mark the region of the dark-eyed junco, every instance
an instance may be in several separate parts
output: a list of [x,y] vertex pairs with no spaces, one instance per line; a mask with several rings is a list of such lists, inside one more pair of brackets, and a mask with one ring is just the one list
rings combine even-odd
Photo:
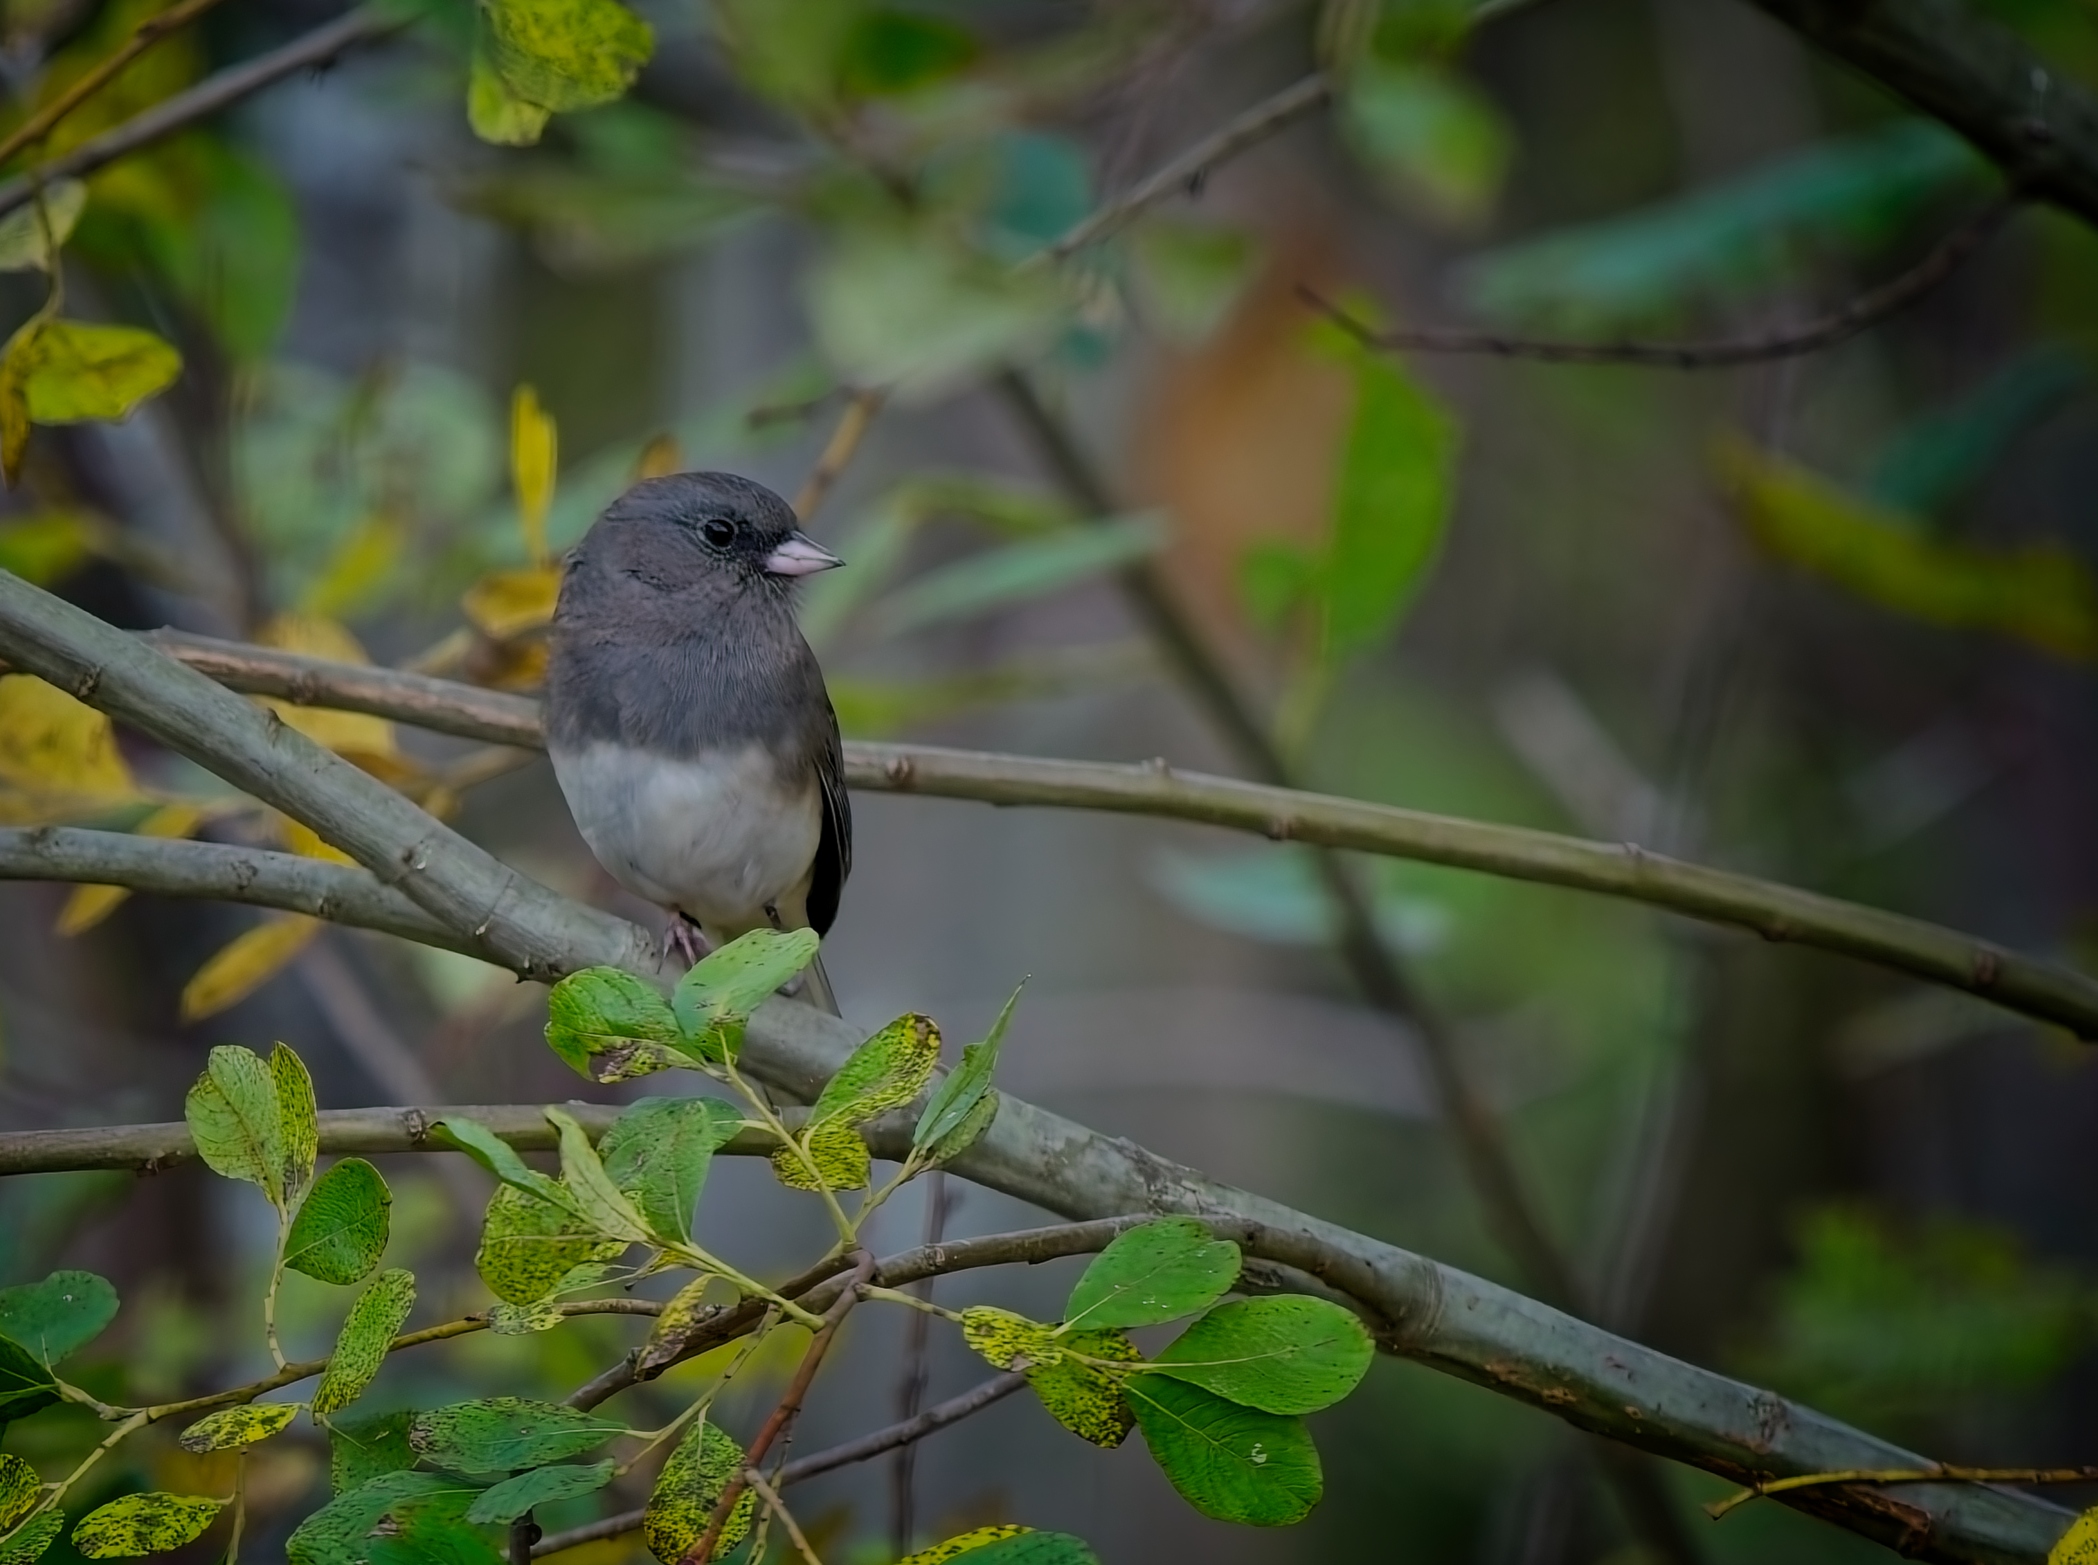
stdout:
[[[762,927],[830,929],[851,864],[851,821],[843,780],[839,729],[816,658],[796,625],[790,594],[795,579],[843,563],[801,532],[787,502],[756,483],[725,473],[682,473],[637,482],[601,515],[570,557],[552,627],[546,691],[547,750],[575,821],[598,861],[625,888],[672,911],[671,944],[692,961],[711,945]],[[811,969],[804,996],[837,1011],[820,962]]]

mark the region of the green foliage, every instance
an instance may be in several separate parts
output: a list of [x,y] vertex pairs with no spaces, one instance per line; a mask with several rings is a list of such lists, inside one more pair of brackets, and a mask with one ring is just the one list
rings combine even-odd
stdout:
[[491,0],[481,11],[486,24],[486,59],[512,98],[551,112],[570,112],[610,102],[622,95],[653,51],[653,34],[648,24],[614,0]]
[[64,1530],[65,1514],[56,1505],[37,1512],[19,1525],[15,1531],[0,1540],[0,1565],[33,1565],[43,1557]]
[[1002,1045],[1025,982],[1007,1000],[984,1040],[964,1046],[960,1062],[930,1095],[913,1132],[912,1148],[929,1166],[939,1166],[962,1154],[987,1129],[996,1112],[996,1095],[991,1084]]
[[1949,1415],[1978,1397],[2043,1385],[2063,1372],[2090,1341],[2088,1306],[2075,1278],[2031,1264],[2008,1235],[1943,1218],[1907,1233],[1862,1210],[1835,1206],[1816,1213],[1799,1229],[1797,1267],[1783,1283],[1767,1338],[1745,1357],[1744,1368],[1756,1377],[1842,1417],[1881,1426]]
[[316,1099],[310,1075],[296,1053],[280,1042],[273,1049],[268,1062],[278,1104],[283,1165],[282,1183],[288,1200],[305,1191],[312,1180],[318,1151],[318,1128]]
[[284,1120],[272,1068],[252,1051],[238,1045],[212,1048],[206,1071],[191,1088],[185,1100],[185,1117],[203,1161],[221,1176],[257,1184],[280,1210],[286,1205]]
[[684,1099],[647,1098],[625,1109],[598,1147],[605,1172],[619,1190],[628,1195],[654,1234],[690,1242],[693,1212],[703,1189],[713,1153],[733,1139],[743,1126],[743,1115],[734,1105],[714,1097]]
[[123,1496],[90,1512],[73,1527],[71,1545],[83,1556],[90,1559],[133,1557],[176,1549],[202,1535],[226,1504],[218,1499],[146,1491]]
[[1303,1519],[1322,1496],[1323,1480],[1317,1451],[1301,1420],[1242,1407],[1184,1381],[1148,1374],[1128,1381],[1125,1392],[1152,1456],[1180,1494],[1199,1511],[1218,1520],[1258,1526],[1290,1525]]
[[1908,119],[1788,157],[1741,178],[1625,217],[1549,235],[1490,253],[1469,270],[1465,289],[1474,307],[1489,315],[1593,331],[1673,320],[1694,302],[1739,298],[1752,290],[1791,279],[1820,257],[1870,254],[1900,235],[1918,213],[1949,192],[1978,183],[1986,166],[1964,142],[1932,122]]
[[346,1286],[361,1281],[377,1266],[388,1241],[392,1195],[383,1178],[371,1164],[357,1157],[336,1162],[314,1185],[300,1206],[286,1240],[284,1265],[324,1282]]
[[562,1183],[575,1204],[579,1216],[594,1231],[608,1238],[632,1242],[649,1242],[653,1237],[646,1220],[608,1174],[587,1134],[568,1112],[550,1107],[543,1112],[559,1135]]
[[[675,1565],[702,1538],[715,1507],[744,1461],[742,1446],[704,1417],[688,1428],[664,1465],[647,1502],[642,1533],[651,1552],[662,1565]],[[755,1491],[746,1490],[730,1511],[712,1556],[718,1559],[727,1553],[748,1533],[756,1502]]]
[[413,1275],[405,1269],[393,1268],[379,1274],[353,1305],[338,1335],[327,1367],[312,1399],[315,1414],[330,1414],[350,1405],[363,1393],[382,1366],[391,1343],[407,1319],[416,1299]]
[[753,930],[710,953],[684,975],[676,986],[671,1003],[687,1055],[707,1064],[737,1057],[749,1014],[815,959],[820,941],[814,930],[779,931]]
[[682,1049],[680,1022],[661,993],[641,979],[616,968],[598,967],[573,974],[556,984],[549,998],[545,1037],[552,1050],[582,1076],[608,1085],[672,1067],[691,1067],[694,1059]]
[[223,1409],[199,1420],[183,1430],[177,1441],[184,1449],[195,1453],[244,1448],[275,1435],[290,1425],[301,1409],[298,1403],[257,1403]]
[[883,622],[892,634],[950,622],[1040,598],[1116,571],[1155,554],[1167,542],[1164,518],[1148,513],[1087,524],[986,549],[919,576],[884,604]]
[[1151,1362],[1156,1369],[1239,1404],[1275,1414],[1305,1414],[1325,1408],[1347,1396],[1362,1379],[1375,1352],[1366,1328],[1352,1312],[1327,1301],[1296,1294],[1228,1302],[1205,1314]]
[[1873,463],[1864,488],[1871,502],[1890,511],[1923,517],[1936,516],[1979,486],[2018,438],[2046,419],[2091,383],[2091,372],[2081,357],[2053,344],[2037,347],[2009,361],[1953,404],[1921,418],[1888,443]]
[[54,1377],[44,1363],[10,1338],[0,1335],[0,1424],[17,1420],[59,1400]]
[[466,1515],[470,1521],[482,1524],[507,1524],[538,1506],[593,1493],[611,1481],[619,1466],[614,1460],[608,1459],[589,1465],[552,1465],[527,1471],[490,1487],[476,1499]]
[[331,1492],[338,1496],[357,1490],[383,1474],[406,1470],[414,1466],[418,1458],[408,1442],[408,1430],[415,1416],[414,1410],[406,1409],[328,1421]]
[[1237,1280],[1241,1258],[1237,1244],[1212,1238],[1205,1226],[1191,1218],[1166,1218],[1125,1231],[1096,1256],[1072,1290],[1066,1305],[1066,1325],[1090,1328],[1127,1328],[1160,1324],[1202,1310],[1222,1296]]
[[1033,1392],[1045,1410],[1069,1431],[1102,1448],[1118,1447],[1134,1423],[1124,1392],[1124,1376],[1109,1366],[1139,1362],[1142,1354],[1119,1330],[1063,1331],[1041,1357],[1020,1365]]
[[1439,221],[1470,226],[1488,217],[1514,151],[1512,135],[1502,116],[1478,89],[1444,66],[1370,59],[1348,74],[1341,101],[1341,125],[1350,147],[1393,196]]
[[1735,441],[1722,446],[1720,459],[1735,487],[1743,518],[1759,543],[1786,563],[1826,579],[1887,610],[1947,628],[1985,630],[2014,637],[2057,656],[2080,660],[2098,657],[2098,583],[2076,555],[2062,544],[2032,545],[2009,551],[1990,551],[1933,538],[1912,523],[1790,463]]
[[576,1265],[614,1258],[624,1247],[620,1241],[604,1241],[573,1212],[511,1185],[498,1187],[488,1208],[475,1261],[479,1275],[497,1297],[512,1305],[528,1306],[546,1297]]
[[558,1181],[529,1167],[515,1151],[490,1129],[467,1117],[454,1115],[437,1121],[432,1127],[504,1183],[579,1218],[582,1212],[573,1194]]
[[21,1457],[10,1453],[0,1453],[0,1532],[14,1528],[37,1502],[41,1493],[41,1482],[35,1469]]
[[421,1458],[435,1466],[466,1474],[510,1473],[515,1470],[563,1460],[594,1448],[624,1431],[623,1423],[558,1403],[513,1397],[494,1397],[463,1402],[417,1414],[409,1428],[408,1444]]
[[[380,1544],[464,1530],[444,1524],[461,1520],[479,1489],[440,1474],[406,1470],[383,1473],[337,1498],[305,1519],[285,1542],[288,1565],[389,1565]],[[470,1553],[461,1561],[446,1560],[446,1565],[482,1565],[483,1556]],[[502,1559],[483,1544],[489,1565]]]
[[98,1336],[116,1316],[120,1304],[112,1284],[94,1273],[77,1270],[55,1271],[40,1282],[0,1289],[0,1334],[46,1364],[56,1364]]
[[788,1188],[813,1189],[820,1183],[833,1190],[863,1189],[871,1174],[871,1158],[857,1128],[880,1113],[908,1104],[926,1086],[939,1060],[941,1034],[930,1018],[914,1013],[901,1016],[860,1045],[823,1088],[795,1140],[797,1148],[780,1147],[771,1155],[775,1173]]
[[79,180],[59,179],[44,187],[38,198],[0,217],[0,271],[50,270],[53,254],[66,242],[86,205],[88,188]]
[[897,1561],[895,1565],[941,1565],[966,1555],[972,1565],[1098,1565],[1097,1557],[1083,1541],[1068,1534],[1044,1532],[1013,1524],[1000,1524],[977,1528]]
[[1259,261],[1259,251],[1252,237],[1231,229],[1154,220],[1140,227],[1128,240],[1128,290],[1140,315],[1171,343],[1189,347],[1208,339],[1243,296]]
[[28,419],[43,424],[122,419],[139,403],[167,388],[179,374],[183,363],[175,348],[156,335],[138,328],[61,319],[33,321],[11,340],[6,351],[12,372],[20,375]]

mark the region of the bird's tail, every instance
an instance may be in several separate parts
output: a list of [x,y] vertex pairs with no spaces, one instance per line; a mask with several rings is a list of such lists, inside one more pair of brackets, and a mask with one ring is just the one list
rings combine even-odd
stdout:
[[843,1016],[819,952],[803,972],[800,998],[833,1016]]

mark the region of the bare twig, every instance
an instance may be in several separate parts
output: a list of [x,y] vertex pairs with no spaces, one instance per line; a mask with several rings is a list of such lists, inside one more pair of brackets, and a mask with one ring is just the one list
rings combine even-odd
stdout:
[[2019,197],[2005,195],[1946,236],[1917,264],[1883,285],[1862,293],[1838,310],[1797,327],[1737,338],[1676,342],[1628,340],[1605,342],[1529,338],[1488,331],[1401,328],[1377,330],[1310,288],[1299,284],[1298,296],[1366,348],[1462,355],[1488,355],[1561,363],[1642,365],[1686,370],[1738,366],[1812,353],[1845,342],[1898,313],[1940,284],[1990,236],[2019,205]]
[[48,104],[30,116],[21,126],[0,140],[0,165],[24,149],[44,140],[62,120],[152,46],[218,4],[220,0],[183,0],[178,4],[143,21],[122,45],[91,67]]
[[1936,1464],[1922,1467],[1902,1469],[1859,1469],[1800,1475],[1758,1483],[1704,1508],[1715,1521],[1754,1499],[1821,1486],[1860,1484],[1875,1486],[1949,1481],[2041,1485],[2098,1483],[2098,1466],[2051,1468],[1993,1468]]
[[706,1565],[713,1557],[715,1546],[747,1484],[750,1473],[761,1465],[773,1445],[796,1416],[842,1322],[859,1300],[859,1286],[868,1281],[874,1271],[874,1257],[861,1251],[854,1264],[852,1274],[824,1316],[782,1398],[751,1441],[745,1456],[745,1466],[724,1488],[699,1539],[686,1552],[680,1565]]
[[[897,1423],[906,1425],[919,1413],[929,1378],[928,1346],[931,1317],[927,1311],[910,1311],[904,1324],[905,1343],[896,1399]],[[899,1558],[909,1552],[915,1528],[915,1444],[899,1444],[890,1469],[892,1550]],[[924,1177],[926,1209],[923,1248],[935,1249],[943,1239],[951,1201],[947,1177],[936,1169]],[[929,1301],[934,1287],[931,1277],[912,1287],[918,1296]]]
[[806,1565],[823,1565],[797,1521],[773,1487],[754,1466],[745,1469],[742,1476],[749,1488],[758,1494],[760,1500],[783,1525],[791,1543]]
[[817,511],[857,452],[886,399],[887,393],[880,389],[864,389],[852,393],[836,427],[793,502],[796,515],[805,523]]
[[387,36],[408,26],[410,17],[372,7],[353,11],[272,52],[217,73],[38,167],[35,177],[17,177],[0,184],[0,215],[27,204],[38,186],[60,178],[86,176],[131,153],[158,142],[299,71],[320,67],[352,47]]

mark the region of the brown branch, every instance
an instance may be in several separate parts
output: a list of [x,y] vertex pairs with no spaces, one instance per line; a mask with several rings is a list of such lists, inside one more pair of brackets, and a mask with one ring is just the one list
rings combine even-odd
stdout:
[[808,1390],[842,1322],[859,1300],[859,1288],[870,1279],[876,1261],[864,1250],[858,1254],[849,1277],[812,1338],[782,1398],[760,1428],[745,1453],[744,1466],[725,1487],[701,1536],[685,1553],[680,1565],[707,1565],[731,1513],[746,1488],[748,1471],[760,1466],[775,1443],[799,1411]]
[[28,203],[39,186],[61,178],[84,177],[119,159],[162,140],[299,71],[320,67],[352,47],[381,38],[406,28],[411,17],[372,6],[353,11],[276,50],[217,73],[40,166],[33,177],[19,176],[0,184],[0,216]]
[[[44,140],[60,122],[154,44],[218,4],[220,0],[185,0],[141,23],[126,42],[90,68],[69,87],[0,142],[0,164],[4,164],[23,149]],[[39,177],[50,177],[39,169]]]
[[1296,290],[1302,300],[1364,346],[1377,350],[1508,357],[1558,363],[1643,365],[1687,370],[1736,366],[1812,353],[1845,342],[1902,311],[1939,285],[2003,223],[2020,203],[2016,195],[1999,198],[1941,240],[1920,262],[1888,282],[1861,294],[1836,311],[1796,327],[1737,338],[1678,342],[1627,340],[1604,342],[1526,338],[1497,332],[1400,328],[1379,331],[1302,283]]

